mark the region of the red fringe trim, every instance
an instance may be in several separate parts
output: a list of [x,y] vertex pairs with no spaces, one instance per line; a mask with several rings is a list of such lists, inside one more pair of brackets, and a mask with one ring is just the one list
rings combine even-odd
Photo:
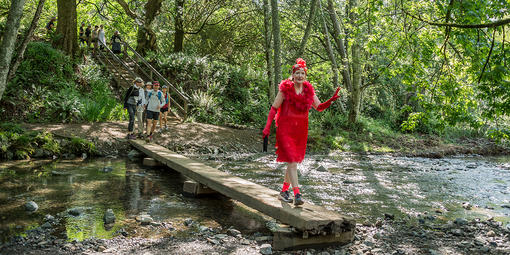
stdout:
[[289,80],[284,80],[279,84],[279,89],[284,95],[286,100],[293,105],[295,109],[302,112],[306,111],[310,109],[313,103],[313,98],[315,94],[313,86],[306,80],[303,84],[303,90],[301,94],[296,94],[293,81]]

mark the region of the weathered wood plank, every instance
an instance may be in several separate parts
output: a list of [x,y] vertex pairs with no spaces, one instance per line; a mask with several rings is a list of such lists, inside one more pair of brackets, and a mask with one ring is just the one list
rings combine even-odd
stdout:
[[293,205],[279,201],[277,197],[278,192],[235,176],[223,172],[199,162],[185,157],[156,144],[149,143],[139,140],[129,140],[132,145],[149,156],[155,159],[186,176],[213,189],[226,196],[242,202],[242,203],[295,228],[301,231],[320,232],[335,234],[346,232],[354,233],[355,222],[352,217],[341,215],[335,212],[329,211],[322,207],[307,203],[299,207],[294,207]]

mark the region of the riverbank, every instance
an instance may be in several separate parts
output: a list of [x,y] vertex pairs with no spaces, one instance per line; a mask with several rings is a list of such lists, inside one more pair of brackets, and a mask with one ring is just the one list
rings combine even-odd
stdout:
[[[486,138],[478,138],[460,137],[451,141],[432,135],[413,135],[403,134],[397,135],[393,134],[385,136],[381,135],[346,133],[343,139],[348,141],[340,151],[347,152],[377,154],[388,154],[398,156],[441,158],[446,156],[475,154],[485,156],[510,154],[510,147],[497,143]],[[180,122],[176,119],[171,119],[169,123],[169,130],[158,132],[154,137],[154,142],[164,146],[173,151],[187,155],[200,154],[239,153],[254,153],[262,151],[261,131],[256,129],[244,129],[218,126],[201,123]],[[115,156],[126,155],[131,150],[126,138],[127,122],[107,122],[76,124],[24,124],[23,127],[29,130],[42,131],[47,131],[57,136],[66,137],[77,137],[88,140],[94,143],[100,156]],[[309,138],[308,147],[308,153],[318,153],[322,154],[332,152],[327,145],[327,141],[312,134]],[[274,153],[274,134],[271,134],[269,149],[270,153]]]

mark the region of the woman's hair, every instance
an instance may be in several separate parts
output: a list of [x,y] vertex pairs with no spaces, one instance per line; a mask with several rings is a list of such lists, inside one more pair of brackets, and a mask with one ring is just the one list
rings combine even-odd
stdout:
[[297,64],[293,65],[292,69],[292,73],[293,73],[297,70],[301,68],[305,71],[306,74],[307,72],[307,68],[305,60],[301,59],[303,58],[298,58],[297,60],[296,58],[296,63]]

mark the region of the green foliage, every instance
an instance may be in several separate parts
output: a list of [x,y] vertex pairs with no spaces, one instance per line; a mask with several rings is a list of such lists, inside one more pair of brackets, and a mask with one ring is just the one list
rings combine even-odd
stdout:
[[71,142],[69,148],[68,147],[69,152],[75,153],[76,154],[84,152],[93,155],[97,153],[96,147],[95,147],[94,143],[91,142],[85,139],[84,139],[76,137],[71,139]]
[[[12,120],[21,119],[31,122],[66,122],[87,121],[91,122],[126,119],[126,114],[122,106],[115,97],[109,84],[109,79],[104,75],[99,66],[90,60],[83,64],[75,63],[61,52],[52,48],[49,44],[40,42],[32,42],[28,46],[24,60],[17,71],[14,79],[8,84],[5,96],[2,101],[3,107],[2,119]],[[73,65],[77,65],[78,73],[74,73]]]
[[157,62],[161,71],[168,77],[172,77],[172,82],[188,94],[191,95],[191,99],[193,106],[191,117],[199,121],[220,124],[244,124],[259,125],[263,120],[267,110],[264,105],[267,104],[267,91],[264,85],[260,72],[253,71],[249,68],[231,65],[216,61],[212,61],[206,58],[202,58],[179,53],[180,54],[160,55],[152,55],[153,62]]

